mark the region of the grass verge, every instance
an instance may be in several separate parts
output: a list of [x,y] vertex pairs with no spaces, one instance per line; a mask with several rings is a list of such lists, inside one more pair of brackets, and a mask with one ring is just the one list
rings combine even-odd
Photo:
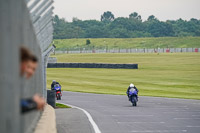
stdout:
[[56,103],[56,108],[71,108],[71,107],[60,103]]
[[[153,38],[90,38],[91,44],[88,46],[92,47],[104,49],[107,48],[111,49],[114,48],[119,48],[123,49],[130,48],[159,48],[157,47],[164,48],[168,48],[166,47],[175,48],[195,48],[195,47],[199,48],[200,37],[161,37],[155,38],[151,37]],[[54,43],[56,46],[57,47],[56,50],[68,50],[66,49],[70,48],[88,47],[86,44],[86,40],[88,39],[56,39],[55,38]]]

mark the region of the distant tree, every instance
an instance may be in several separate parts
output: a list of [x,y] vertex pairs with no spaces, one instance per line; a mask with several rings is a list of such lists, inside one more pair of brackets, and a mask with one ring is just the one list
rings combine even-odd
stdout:
[[175,32],[175,36],[200,36],[200,21],[196,19],[193,19],[193,17],[190,21],[182,20],[184,19],[179,19],[175,21],[170,21],[170,22],[172,25]]
[[134,12],[129,15],[129,19],[133,19],[137,20],[142,21],[141,15],[137,15],[139,14],[136,12]]
[[73,18],[73,22],[68,22],[56,15],[53,18],[53,23],[54,29],[53,38],[56,39],[80,38],[123,38],[146,37],[155,37],[176,36],[200,36],[200,20],[193,18],[192,18],[188,21],[182,19],[174,20],[160,21],[153,15],[149,16],[147,21],[143,22],[140,15],[139,16],[137,12],[130,13],[129,17],[121,17],[115,18],[113,14],[112,13],[108,11],[101,15],[101,21],[95,20],[86,20],[82,21],[77,18]]
[[130,32],[124,28],[116,28],[112,30],[111,33],[112,38],[130,38]]
[[59,19],[58,15],[55,15],[53,19],[54,24],[58,24],[59,23]]
[[150,15],[147,20],[149,21],[156,20],[158,19],[153,15]]
[[187,31],[191,33],[193,33],[194,36],[200,36],[200,20],[199,20],[192,18],[191,20],[190,18],[190,22],[189,20],[187,24],[188,30]]
[[144,30],[144,25],[143,27],[142,21],[139,21],[135,19],[131,19],[122,17],[120,17],[116,18],[113,22],[110,23],[109,28],[110,30],[114,30],[116,28],[125,29],[129,31],[140,31]]
[[55,15],[53,18],[54,33],[53,34],[55,39],[61,39],[66,38],[66,31],[65,33],[66,29],[66,28],[69,29],[71,28],[67,27],[66,26],[65,18],[64,20],[63,18],[61,19],[57,16],[59,15]]
[[161,22],[157,20],[155,21],[151,21],[153,22],[148,23],[148,32],[151,33],[152,36],[157,37],[172,36],[174,36],[174,31],[172,25],[164,22]]
[[77,26],[73,26],[73,31],[71,33],[71,38],[80,38],[82,33],[83,32],[81,28]]
[[104,12],[102,16],[101,14],[101,21],[104,22],[112,22],[115,18],[113,14],[111,13],[113,12],[108,11],[106,12]]
[[200,24],[200,21],[194,18],[191,18],[190,21],[192,21],[192,22]]
[[152,35],[150,33],[141,31],[134,31],[133,33],[132,31],[130,36],[131,38],[135,38],[148,37],[152,37]]
[[104,35],[106,35],[105,31],[108,31],[103,28],[105,27],[96,26],[92,26],[87,29],[86,30],[85,34],[85,38],[105,38],[106,36]]
[[195,36],[194,33],[186,32],[180,31],[177,36],[180,37]]
[[92,44],[91,43],[89,39],[88,38],[86,41],[86,45]]
[[72,22],[78,21],[82,21],[77,18],[78,17],[73,17],[72,20]]

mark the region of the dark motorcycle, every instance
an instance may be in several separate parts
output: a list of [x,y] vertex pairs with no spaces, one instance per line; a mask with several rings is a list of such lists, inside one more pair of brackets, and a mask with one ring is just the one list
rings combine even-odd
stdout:
[[136,89],[135,88],[131,88],[129,91],[129,102],[130,100],[133,106],[137,106],[138,97],[138,93]]

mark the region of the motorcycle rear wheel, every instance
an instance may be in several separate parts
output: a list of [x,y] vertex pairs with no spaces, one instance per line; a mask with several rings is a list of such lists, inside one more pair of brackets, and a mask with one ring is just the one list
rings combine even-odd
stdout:
[[61,100],[61,96],[59,92],[58,94],[58,99],[56,100]]

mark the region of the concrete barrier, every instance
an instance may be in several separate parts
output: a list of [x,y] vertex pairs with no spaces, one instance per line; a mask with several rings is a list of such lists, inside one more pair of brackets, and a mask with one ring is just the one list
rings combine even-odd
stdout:
[[138,64],[112,64],[96,63],[48,63],[47,67],[50,68],[103,68],[118,69],[138,69]]
[[39,121],[35,129],[34,133],[57,133],[56,124],[56,120],[55,111],[51,106],[47,104],[45,107],[45,108]]
[[[47,57],[42,56],[46,51],[51,43],[53,35],[52,15],[52,9],[47,11],[47,6],[54,1],[52,0],[47,0],[40,2],[40,0],[34,2],[29,0],[0,0],[0,46],[1,44],[0,53],[0,85],[1,83],[0,104],[1,107],[0,112],[1,115],[0,120],[0,133],[32,133],[40,117],[41,113],[38,111],[32,111],[26,114],[21,115],[20,99],[30,98],[37,93],[45,97],[46,98],[46,73],[45,59],[43,59]],[[38,68],[32,78],[28,80],[24,80],[20,75],[20,48],[22,45],[28,48],[35,56],[36,54],[39,61]]]

